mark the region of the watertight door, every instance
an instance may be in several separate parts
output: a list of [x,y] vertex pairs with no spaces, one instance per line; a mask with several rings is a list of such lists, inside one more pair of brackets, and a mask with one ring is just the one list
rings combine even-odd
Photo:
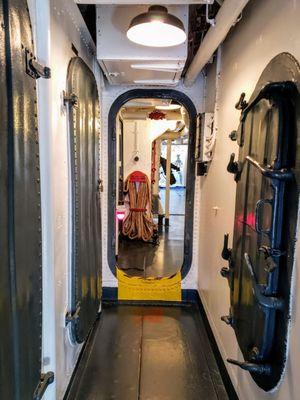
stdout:
[[33,57],[33,40],[26,0],[0,0],[0,119],[1,123],[0,132],[0,303],[0,399],[29,400],[36,399],[53,379],[53,373],[42,376],[45,380],[41,382],[41,336],[42,313],[41,224],[38,135],[36,100],[36,74],[29,64]]
[[295,134],[295,108],[297,89],[293,82],[275,82],[265,86],[242,112],[241,122],[238,133],[238,143],[240,147],[239,162],[228,164],[228,170],[235,173],[237,184],[237,191],[235,217],[235,226],[232,250],[222,255],[229,260],[230,267],[228,271],[231,290],[231,311],[228,321],[234,328],[245,362],[230,361],[249,371],[259,386],[268,391],[275,387],[279,380],[284,367],[287,327],[289,317],[290,269],[289,263],[293,253],[292,240],[287,241],[291,229],[289,223],[293,207],[288,206],[291,198],[295,201],[296,180],[294,172],[296,147]]
[[96,318],[99,307],[101,295],[101,233],[99,163],[99,129],[100,125],[99,116],[99,102],[96,82],[93,74],[81,58],[76,57],[71,60],[68,71],[67,88],[65,99],[69,109],[70,156],[71,164],[72,202],[72,305],[71,319],[73,338],[78,342],[84,341],[90,330]]

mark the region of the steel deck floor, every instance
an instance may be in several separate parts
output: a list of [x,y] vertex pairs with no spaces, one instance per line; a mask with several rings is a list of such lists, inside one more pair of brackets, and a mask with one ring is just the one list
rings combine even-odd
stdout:
[[146,306],[124,305],[105,305],[100,318],[97,323],[85,349],[79,364],[68,395],[65,399],[72,400],[219,400],[224,400],[228,398],[202,319],[197,306],[188,304],[181,306]]
[[184,216],[170,216],[170,227],[163,226],[161,231],[159,232],[160,242],[158,246],[140,241],[120,240],[119,246],[118,267],[124,271],[128,276],[138,276],[146,278],[151,277],[159,278],[172,275],[178,272],[181,268],[183,263],[184,243]]

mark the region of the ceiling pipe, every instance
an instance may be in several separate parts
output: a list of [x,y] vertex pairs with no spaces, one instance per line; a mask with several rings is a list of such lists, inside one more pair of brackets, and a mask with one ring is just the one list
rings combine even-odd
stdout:
[[193,60],[188,69],[184,79],[185,86],[191,86],[195,81],[198,75],[209,61],[218,47],[223,41],[231,28],[239,17],[249,0],[225,0],[218,12],[215,19],[215,26],[211,26],[205,36]]

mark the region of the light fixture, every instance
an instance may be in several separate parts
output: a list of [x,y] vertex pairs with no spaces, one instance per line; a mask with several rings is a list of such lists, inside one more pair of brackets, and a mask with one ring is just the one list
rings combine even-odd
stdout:
[[159,5],[149,6],[148,12],[139,15],[133,18],[127,31],[127,35],[128,39],[135,43],[146,46],[157,47],[168,47],[178,45],[182,43],[186,40],[186,35],[182,21],[174,15],[169,14],[167,8]]
[[167,111],[172,111],[177,110],[181,108],[181,105],[179,104],[171,104],[167,105],[161,105],[154,107],[158,110]]

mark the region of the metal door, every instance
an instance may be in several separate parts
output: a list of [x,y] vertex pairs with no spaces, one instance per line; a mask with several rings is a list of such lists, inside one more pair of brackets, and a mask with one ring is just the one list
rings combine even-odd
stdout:
[[69,109],[69,126],[72,194],[72,309],[67,319],[72,325],[72,332],[74,340],[81,342],[85,340],[97,316],[101,297],[101,235],[99,161],[99,129],[100,125],[99,114],[99,102],[96,82],[93,74],[81,58],[76,57],[71,60],[68,71],[67,90],[65,101]]
[[268,391],[274,388],[279,381],[284,369],[287,328],[290,317],[291,260],[293,256],[294,232],[297,208],[298,190],[296,163],[296,136],[296,118],[298,89],[294,81],[286,81],[267,83],[254,93],[249,103],[240,105],[242,109],[241,123],[238,130],[237,140],[240,147],[238,163],[232,155],[227,171],[234,173],[237,185],[234,236],[232,250],[228,250],[226,242],[223,251],[223,257],[229,261],[229,269],[223,269],[223,275],[228,277],[231,290],[231,304],[230,315],[222,319],[233,326],[240,347],[246,362],[228,360],[250,372],[259,386]]
[[34,66],[38,67],[33,54],[33,40],[26,0],[0,0],[0,85],[1,89],[0,104],[0,118],[1,122],[0,135],[0,263],[0,399],[26,400],[39,399],[47,385],[53,381],[53,374],[41,375],[41,340],[42,306],[41,223],[39,168],[39,157],[36,96],[36,80],[40,75]]

